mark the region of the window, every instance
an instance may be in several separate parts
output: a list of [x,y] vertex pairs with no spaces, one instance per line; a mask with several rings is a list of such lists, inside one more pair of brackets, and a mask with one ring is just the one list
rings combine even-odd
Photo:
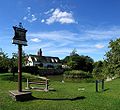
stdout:
[[51,58],[52,64],[54,61],[55,60]]
[[56,58],[55,60],[56,64],[58,61]]

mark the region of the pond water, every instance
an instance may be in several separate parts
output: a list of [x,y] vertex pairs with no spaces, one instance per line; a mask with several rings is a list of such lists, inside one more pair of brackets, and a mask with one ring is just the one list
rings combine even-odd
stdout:
[[48,79],[56,81],[60,81],[64,80],[64,79],[63,75],[51,75],[47,76]]
[[62,75],[50,75],[48,76],[47,77],[47,78],[54,81],[67,82],[75,82],[80,83],[81,82],[85,82],[89,83],[94,82],[94,79],[92,78],[85,79],[75,78],[66,78]]

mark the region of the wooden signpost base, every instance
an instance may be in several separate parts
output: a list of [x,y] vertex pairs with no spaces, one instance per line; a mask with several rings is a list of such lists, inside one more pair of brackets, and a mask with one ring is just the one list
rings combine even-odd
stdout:
[[23,101],[32,100],[33,96],[32,98],[32,93],[28,91],[24,91],[20,92],[16,90],[11,90],[13,91],[9,91],[11,97],[16,101]]

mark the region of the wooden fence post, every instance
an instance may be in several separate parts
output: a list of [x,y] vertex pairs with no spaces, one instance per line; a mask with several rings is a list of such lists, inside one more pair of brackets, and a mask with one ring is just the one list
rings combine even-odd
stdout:
[[96,92],[98,92],[98,80],[96,80]]

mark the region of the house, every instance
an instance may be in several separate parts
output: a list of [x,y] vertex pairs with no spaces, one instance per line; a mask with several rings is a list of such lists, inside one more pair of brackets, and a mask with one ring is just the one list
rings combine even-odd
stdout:
[[44,56],[42,54],[42,50],[40,49],[37,54],[38,55],[31,55],[31,54],[27,56],[26,65],[27,66],[37,66],[51,68],[55,68],[60,67],[63,65],[60,63],[60,59],[58,57]]

